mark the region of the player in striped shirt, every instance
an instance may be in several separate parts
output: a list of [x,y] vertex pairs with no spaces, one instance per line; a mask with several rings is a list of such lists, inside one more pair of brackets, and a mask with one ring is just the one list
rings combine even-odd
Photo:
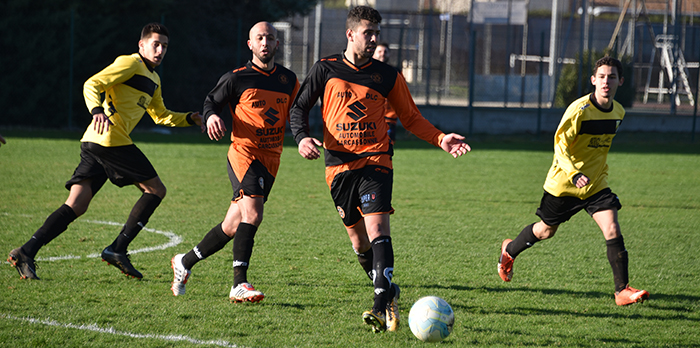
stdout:
[[618,221],[618,210],[622,207],[618,198],[608,186],[607,179],[608,174],[607,155],[618,128],[624,117],[625,109],[613,99],[619,86],[623,85],[622,64],[616,59],[607,56],[597,60],[591,80],[596,92],[577,99],[566,110],[555,133],[554,155],[553,162],[544,184],[544,194],[536,214],[541,218],[539,222],[526,226],[514,240],[505,239],[502,244],[498,267],[499,276],[506,282],[511,281],[513,273],[513,261],[519,254],[539,241],[553,237],[561,223],[568,221],[572,216],[584,209],[593,218],[603,233],[607,247],[607,256],[613,272],[616,304],[621,306],[643,301],[649,297],[648,291],[631,288],[628,283],[628,255]]

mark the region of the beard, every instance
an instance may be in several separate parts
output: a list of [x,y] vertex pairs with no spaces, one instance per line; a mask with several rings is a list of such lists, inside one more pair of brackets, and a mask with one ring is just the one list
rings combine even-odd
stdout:
[[373,49],[369,51],[368,50],[364,50],[362,51],[360,56],[363,58],[372,58],[374,54],[375,49]]
[[276,47],[270,49],[267,55],[263,55],[258,53],[255,54],[256,56],[262,63],[267,64],[273,59],[276,53],[277,48]]

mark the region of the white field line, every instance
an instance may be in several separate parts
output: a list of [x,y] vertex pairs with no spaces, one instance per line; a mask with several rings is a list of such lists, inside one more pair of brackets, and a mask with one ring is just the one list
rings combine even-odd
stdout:
[[167,341],[173,341],[177,342],[182,341],[198,345],[214,345],[229,348],[242,348],[244,347],[222,340],[201,340],[182,335],[140,334],[117,330],[111,327],[102,328],[95,324],[86,325],[84,324],[61,323],[57,321],[49,319],[38,319],[27,317],[21,318],[6,314],[0,314],[0,318],[23,321],[29,323],[71,329],[83,330],[106,334],[109,334],[134,338],[153,339]]
[[[162,250],[176,246],[182,242],[182,237],[170,231],[163,231],[150,228],[144,226],[143,231],[160,234],[168,238],[167,242],[163,244],[129,251],[129,254],[133,254],[158,250]],[[65,255],[63,256],[58,256],[41,258],[37,258],[36,261],[58,261],[63,260],[78,259],[82,258],[81,256],[69,255]],[[117,226],[122,226],[122,223],[108,221],[90,220],[78,220],[84,222],[108,225]],[[101,253],[94,253],[84,256],[88,258],[97,258],[101,257]]]

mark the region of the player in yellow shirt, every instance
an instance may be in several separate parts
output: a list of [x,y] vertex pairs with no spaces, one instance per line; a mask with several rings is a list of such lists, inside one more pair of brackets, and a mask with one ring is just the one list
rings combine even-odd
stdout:
[[544,195],[536,213],[542,220],[524,228],[514,240],[508,239],[503,241],[498,266],[499,276],[508,283],[513,276],[513,261],[519,254],[539,241],[553,237],[559,226],[584,208],[598,225],[603,233],[607,247],[607,256],[613,272],[616,304],[621,306],[643,301],[649,297],[648,291],[631,288],[628,283],[628,255],[618,221],[618,210],[622,207],[617,197],[608,186],[607,181],[608,170],[607,157],[610,147],[625,113],[623,106],[613,99],[619,86],[623,85],[622,64],[616,59],[607,56],[597,60],[591,82],[595,88],[595,92],[580,98],[569,105],[562,118],[555,134],[554,157],[544,185]]
[[[129,276],[141,279],[143,275],[132,266],[127,254],[127,247],[145,225],[166,194],[166,189],[152,165],[146,157],[133,143],[129,135],[145,113],[149,114],[156,124],[174,127],[197,125],[203,127],[200,113],[181,113],[168,110],[163,103],[160,78],[154,69],[161,64],[167,51],[169,40],[168,28],[158,23],[149,23],[142,29],[138,53],[118,57],[113,63],[86,81],[84,85],[84,98],[93,118],[81,140],[81,161],[70,180],[64,185],[71,192],[65,203],[48,217],[45,222],[24,245],[11,251],[8,260],[17,270],[23,279],[39,279],[36,274],[34,259],[39,250],[67,229],[69,224],[86,212],[92,199],[108,179],[119,187],[134,185],[142,191],[142,196],[133,207],[123,228],[113,243],[102,251],[102,259],[116,267]],[[100,96],[104,92],[104,101]]]

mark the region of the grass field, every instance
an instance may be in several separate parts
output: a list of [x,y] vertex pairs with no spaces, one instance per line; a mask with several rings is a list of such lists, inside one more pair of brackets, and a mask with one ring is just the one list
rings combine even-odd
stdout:
[[[476,137],[469,140],[474,151],[458,160],[424,143],[401,139],[394,158],[395,174],[392,227],[396,263],[394,280],[402,287],[401,310],[403,321],[397,333],[374,334],[361,322],[361,313],[372,305],[372,287],[358,264],[325,185],[322,161],[302,160],[291,143],[285,150],[278,178],[265,211],[265,219],[257,235],[248,279],[267,296],[260,304],[230,304],[227,298],[232,281],[230,246],[195,266],[184,297],[172,297],[170,258],[193,247],[223,217],[232,195],[225,168],[226,140],[214,144],[198,134],[163,135],[142,133],[133,135],[138,146],[148,155],[168,189],[168,195],[130,249],[146,251],[132,254],[132,263],[145,275],[142,281],[130,280],[95,256],[115,238],[139,193],[137,189],[104,185],[86,214],[73,223],[67,231],[39,252],[36,268],[41,281],[23,281],[7,262],[0,269],[0,346],[5,347],[336,347],[500,347],[523,346],[603,347],[700,347],[700,239],[700,145],[690,143],[685,135],[619,134],[609,157],[611,186],[621,199],[620,221],[630,257],[630,285],[650,291],[650,301],[622,308],[614,305],[612,277],[602,235],[591,218],[582,212],[560,228],[556,238],[537,244],[518,258],[512,283],[502,283],[495,270],[502,239],[515,237],[524,226],[537,220],[534,213],[542,193],[541,185],[552,158],[551,136]],[[0,251],[4,254],[23,244],[68,195],[63,187],[79,160],[79,133],[3,131],[9,143],[0,147]],[[414,338],[406,322],[411,303],[426,295],[438,295],[452,304],[456,318],[453,334],[441,343],[425,344]]]

